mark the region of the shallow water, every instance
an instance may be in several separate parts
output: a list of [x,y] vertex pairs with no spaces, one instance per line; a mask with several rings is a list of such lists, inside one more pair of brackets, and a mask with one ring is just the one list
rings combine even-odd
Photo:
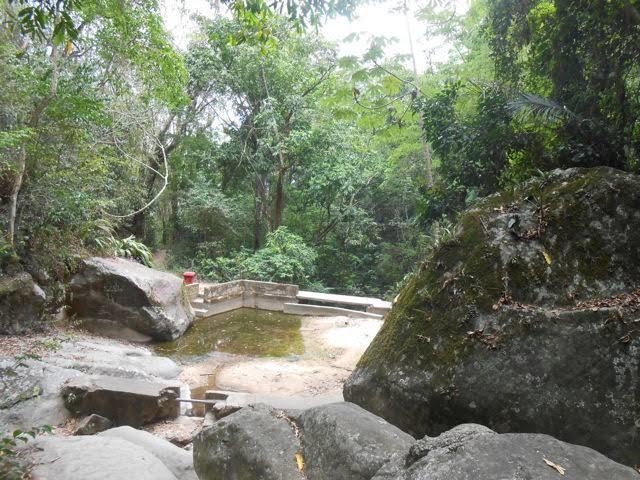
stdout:
[[197,319],[183,336],[173,341],[156,343],[153,347],[157,354],[180,359],[205,355],[213,351],[252,356],[272,356],[279,357],[304,354],[304,344],[300,330],[301,320],[299,316],[248,308],[243,308],[202,319]]

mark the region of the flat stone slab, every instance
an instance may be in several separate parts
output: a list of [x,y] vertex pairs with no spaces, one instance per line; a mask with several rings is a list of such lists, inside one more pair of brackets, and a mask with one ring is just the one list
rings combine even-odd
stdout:
[[66,408],[75,415],[83,415],[98,414],[111,420],[116,425],[127,425],[135,427],[148,423],[166,418],[171,418],[179,416],[179,403],[175,400],[179,397],[180,387],[140,380],[106,376],[81,376],[69,380],[62,387],[61,391]]
[[298,300],[313,301],[317,302],[366,307],[372,306],[377,308],[390,310],[392,305],[391,302],[384,301],[380,299],[371,297],[364,297],[344,295],[323,293],[308,291],[299,291],[297,295]]

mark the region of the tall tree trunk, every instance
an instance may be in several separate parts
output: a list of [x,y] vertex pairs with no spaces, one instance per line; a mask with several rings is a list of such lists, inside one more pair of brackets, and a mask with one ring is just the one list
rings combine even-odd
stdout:
[[18,198],[21,188],[26,168],[26,149],[23,145],[20,149],[18,158],[17,171],[10,197],[9,229],[8,238],[10,244],[14,245],[16,222]]
[[[131,229],[134,236],[138,239],[144,241],[146,240],[146,233],[147,214],[150,209],[145,209],[135,214],[132,218]],[[153,198],[155,188],[156,174],[152,172],[148,172],[148,175],[145,181],[145,203],[147,203],[149,199]],[[157,164],[153,164],[153,168],[157,168]]]
[[260,249],[263,244],[264,234],[264,227],[268,211],[267,209],[269,192],[268,177],[263,174],[256,174],[254,186],[254,250]]
[[[27,158],[27,151],[25,146],[22,146],[18,155],[17,174],[14,181],[10,197],[8,239],[10,244],[14,246],[17,227],[16,223],[18,206],[18,200],[26,172]],[[57,46],[53,45],[50,57],[52,65],[52,72],[51,83],[49,92],[38,104],[34,109],[31,114],[29,122],[29,126],[33,129],[37,128],[42,115],[50,102],[57,95],[58,76],[59,72],[58,57],[58,51]]]
[[168,218],[168,225],[166,229],[164,241],[165,246],[174,246],[175,242],[176,235],[175,234],[177,229],[178,223],[178,193],[176,190],[172,189],[170,193],[170,210]]
[[[433,186],[433,179],[432,156],[430,147],[424,136],[424,119],[419,111],[419,125],[421,134],[420,137],[425,164],[427,181],[427,187],[430,188]],[[403,9],[409,43],[410,51],[415,82],[417,89],[419,84],[419,77],[417,67],[414,45],[408,12],[409,8],[408,3],[409,0],[405,0]]]
[[282,222],[283,213],[285,206],[285,197],[284,186],[286,171],[287,170],[281,167],[278,172],[277,182],[276,187],[276,194],[274,212],[273,220],[272,225],[272,230],[277,230],[281,226]]
[[[131,231],[135,237],[143,241],[147,241],[147,231],[146,227],[150,208],[146,208],[132,216]],[[154,169],[158,171],[162,171],[164,160],[164,155],[168,155],[175,147],[177,143],[175,141],[164,148],[164,152],[159,148],[154,152],[149,161],[149,165]],[[148,170],[145,182],[145,194],[144,203],[146,204],[152,200],[156,194],[156,184],[158,176],[155,172]],[[159,141],[164,141],[164,138],[160,138]]]

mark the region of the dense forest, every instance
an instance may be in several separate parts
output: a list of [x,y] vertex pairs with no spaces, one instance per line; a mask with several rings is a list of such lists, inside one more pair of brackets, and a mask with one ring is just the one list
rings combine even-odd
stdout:
[[[388,39],[374,38],[365,55],[340,55],[336,44],[323,39],[319,26],[327,15],[350,15],[356,6],[353,2],[274,3],[231,1],[213,18],[200,17],[187,48],[176,47],[164,24],[157,0],[1,1],[0,44],[0,206],[2,222],[0,262],[4,272],[26,269],[39,279],[65,280],[83,253],[118,254],[178,272],[189,268],[213,282],[242,278],[290,282],[319,291],[393,296],[429,250],[451,234],[456,215],[482,198],[558,168],[604,165],[632,172],[640,171],[640,14],[636,0],[473,0],[463,15],[446,1],[393,5],[424,26],[413,36],[443,37],[452,48],[446,61],[428,61],[424,72],[415,68],[418,51],[395,57],[387,54]],[[408,34],[400,24],[397,35]]]

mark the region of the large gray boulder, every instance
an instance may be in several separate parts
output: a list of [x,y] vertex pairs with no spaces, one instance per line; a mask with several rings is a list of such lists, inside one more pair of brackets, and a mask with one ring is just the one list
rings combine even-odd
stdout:
[[639,426],[640,412],[640,336],[637,329],[640,277],[640,177],[607,168],[559,170],[510,192],[488,198],[461,216],[455,233],[439,245],[403,289],[379,333],[344,386],[344,399],[358,404],[418,438],[426,434],[434,436],[461,423],[480,423],[500,432],[542,432],[568,442],[589,446],[622,463],[635,464],[640,457]]
[[118,334],[131,338],[132,331],[157,340],[172,340],[182,335],[192,322],[194,314],[182,285],[182,280],[172,274],[158,271],[132,261],[119,258],[103,258],[95,257],[84,260],[82,267],[70,282],[70,310],[89,327]]
[[42,329],[42,319],[44,312],[46,296],[43,290],[36,284],[28,273],[24,272],[9,276],[0,276],[0,334],[20,334],[36,330]]
[[183,478],[175,475],[163,460],[145,448],[122,438],[105,436],[60,437],[44,436],[26,445],[24,455],[28,463],[32,466],[32,479],[37,480],[177,480]]
[[377,472],[372,480],[526,480],[602,480],[606,479],[627,480],[637,480],[639,474],[631,468],[618,464],[589,448],[566,443],[544,434],[498,434],[480,425],[465,424],[454,428],[434,438],[426,437],[414,444],[406,454],[396,456]]
[[406,451],[415,442],[414,438],[378,417],[351,403],[339,402],[305,410],[299,418],[298,422],[303,433],[303,454],[306,465],[306,472],[308,480],[338,479],[369,480],[393,455]]
[[193,454],[195,470],[200,480],[303,480],[304,476],[298,467],[296,457],[301,451],[300,441],[296,434],[295,425],[284,413],[260,404],[244,408],[216,422],[213,426],[204,429],[195,437]]
[[68,410],[75,415],[84,415],[97,414],[109,419],[116,425],[127,425],[135,427],[167,418],[176,418],[179,414],[179,403],[175,400],[179,397],[180,387],[134,379],[96,375],[70,378],[62,387],[61,394]]
[[165,465],[175,476],[178,480],[198,480],[194,470],[192,454],[191,453],[145,431],[135,429],[128,426],[117,427],[98,434],[98,436],[125,440],[143,448],[162,461]]
[[[305,478],[311,480],[557,480],[602,480],[606,479],[627,480],[638,479],[638,474],[633,469],[619,464],[586,447],[572,445],[543,434],[499,434],[481,425],[467,424],[458,426],[434,438],[426,437],[418,441],[403,433],[380,418],[349,403],[338,403],[309,409],[303,412],[283,412],[261,405],[247,407],[220,420],[201,432],[194,443],[195,468],[200,480],[280,480]],[[297,455],[304,463],[303,472],[299,471],[293,458]]]

